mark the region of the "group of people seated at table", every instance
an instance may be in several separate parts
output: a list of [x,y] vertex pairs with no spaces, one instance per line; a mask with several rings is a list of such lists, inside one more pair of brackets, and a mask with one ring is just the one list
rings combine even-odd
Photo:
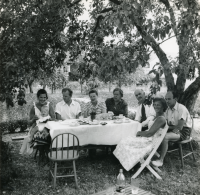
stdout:
[[[98,92],[92,89],[89,93],[90,101],[84,105],[82,111],[80,104],[72,99],[73,91],[69,88],[64,88],[62,91],[63,100],[56,104],[55,111],[48,100],[48,96],[46,90],[42,89],[38,90],[37,95],[38,102],[33,103],[30,112],[30,121],[29,119],[30,128],[29,135],[25,138],[20,151],[20,155],[26,153],[31,154],[35,145],[44,143],[45,144],[51,141],[49,130],[45,128],[45,123],[41,123],[48,120],[57,120],[78,119],[81,115],[86,118],[89,117],[91,112],[95,112],[97,115],[111,111],[116,116],[122,114],[126,117],[128,117],[128,105],[123,98],[123,91],[119,88],[115,88],[113,91],[113,97],[108,99],[104,102],[98,101]],[[178,103],[176,93],[172,91],[168,91],[165,96],[165,100],[163,97],[155,97],[152,104],[147,103],[145,93],[142,89],[136,89],[134,93],[136,98],[138,101],[138,105],[135,120],[141,123],[142,127],[141,131],[137,132],[137,139],[146,137],[147,138],[154,136],[156,132],[168,124],[169,128],[167,133],[161,145],[161,154],[160,159],[152,162],[155,166],[162,166],[164,158],[168,149],[168,142],[171,141],[185,140],[190,136],[192,124],[190,114],[184,105]],[[118,148],[121,152],[124,143],[123,139],[117,146],[113,154],[118,154]]]

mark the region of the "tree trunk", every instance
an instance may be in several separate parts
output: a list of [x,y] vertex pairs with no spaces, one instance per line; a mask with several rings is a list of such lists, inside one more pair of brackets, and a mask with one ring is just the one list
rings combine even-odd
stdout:
[[179,38],[179,64],[177,72],[177,79],[175,89],[178,95],[178,98],[182,96],[184,92],[186,81],[186,77],[187,77],[186,73],[187,71],[185,70],[188,65],[187,58],[187,47],[189,39],[188,34],[185,30],[186,29],[182,28],[180,37]]
[[159,59],[161,64],[162,65],[165,77],[166,83],[168,90],[174,90],[174,86],[175,86],[174,80],[170,67],[171,67],[168,59],[165,53],[161,48],[160,46],[152,36],[148,34],[147,33],[141,26],[141,24],[138,24],[135,20],[134,23],[136,27],[140,33],[141,35],[149,46],[151,46],[154,51]]
[[194,108],[195,103],[200,91],[200,76],[196,78],[194,82],[190,84],[183,94],[178,100],[181,104],[185,105],[189,111],[190,112],[192,112]]
[[109,81],[109,93],[111,90],[111,81]]
[[34,81],[33,79],[28,80],[27,78],[27,80],[30,92],[31,93],[33,93],[32,85]]
[[81,91],[81,95],[83,91],[83,85],[82,87],[83,84],[81,80],[80,79]]

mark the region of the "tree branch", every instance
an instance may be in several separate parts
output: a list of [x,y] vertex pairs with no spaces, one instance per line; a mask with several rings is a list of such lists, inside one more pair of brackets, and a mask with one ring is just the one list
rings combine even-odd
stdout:
[[133,15],[133,20],[134,24],[141,35],[148,45],[151,46],[154,51],[159,59],[163,68],[165,76],[167,86],[169,90],[173,90],[175,85],[173,76],[170,68],[170,64],[168,59],[165,53],[161,48],[160,46],[153,37],[146,32],[136,21]]
[[[100,20],[104,18],[103,17],[101,14],[99,14],[97,18],[97,21],[95,26],[94,29],[93,33],[95,33],[100,24]],[[115,11],[112,7],[108,7],[110,8],[106,8],[99,13],[105,13],[106,13],[110,11],[116,12]],[[117,0],[111,0],[109,1],[117,5],[121,5],[119,4],[123,3]]]
[[78,1],[74,1],[72,4],[71,2],[68,8],[70,8],[82,1],[83,0],[76,0]]
[[[172,36],[157,44],[160,45],[164,42],[174,37],[176,37],[176,35]],[[154,51],[153,49],[152,51],[150,51],[149,55]],[[178,36],[180,34],[179,32]]]
[[173,10],[170,5],[168,0],[160,0],[160,2],[164,4],[170,15],[171,22],[172,28],[176,36],[178,35],[178,29],[177,29],[175,16]]
[[117,0],[110,0],[111,2],[115,4],[119,5],[123,2],[121,2]]
[[43,13],[41,9],[37,3],[36,6],[43,15]]

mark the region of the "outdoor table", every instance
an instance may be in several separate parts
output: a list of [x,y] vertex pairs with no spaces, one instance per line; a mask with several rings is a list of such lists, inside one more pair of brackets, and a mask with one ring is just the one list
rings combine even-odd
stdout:
[[[148,191],[142,190],[144,189],[139,188],[137,195],[154,195],[154,194]],[[131,195],[132,194],[131,191],[131,186],[129,185],[127,185],[126,189],[125,187],[125,192],[122,194],[127,195]],[[107,195],[107,190],[103,190],[103,191],[97,193],[91,194],[94,195]],[[114,195],[120,195],[120,193],[117,194],[116,192]]]
[[70,126],[70,120],[72,119],[68,119],[69,123],[67,124],[62,123],[64,122],[54,121],[49,121],[46,123],[46,127],[51,130],[50,131],[50,135],[52,139],[56,136],[63,133],[70,133],[75,135],[78,137],[80,146],[89,145],[115,145],[119,143],[121,139],[122,139],[128,136],[135,136],[137,132],[141,130],[141,123],[131,120],[127,123],[116,124],[113,120],[107,121],[105,122],[108,124],[104,125],[99,124],[97,125],[88,125]]

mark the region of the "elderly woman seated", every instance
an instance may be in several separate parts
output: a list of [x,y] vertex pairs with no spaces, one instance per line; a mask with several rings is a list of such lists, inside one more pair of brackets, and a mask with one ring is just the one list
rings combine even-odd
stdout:
[[122,99],[123,95],[123,91],[119,88],[115,88],[113,91],[113,96],[114,96],[113,98],[109,98],[105,101],[107,109],[107,112],[111,111],[112,112],[113,112],[115,116],[119,116],[119,114],[123,114],[126,118],[128,115],[128,105],[125,100]]

